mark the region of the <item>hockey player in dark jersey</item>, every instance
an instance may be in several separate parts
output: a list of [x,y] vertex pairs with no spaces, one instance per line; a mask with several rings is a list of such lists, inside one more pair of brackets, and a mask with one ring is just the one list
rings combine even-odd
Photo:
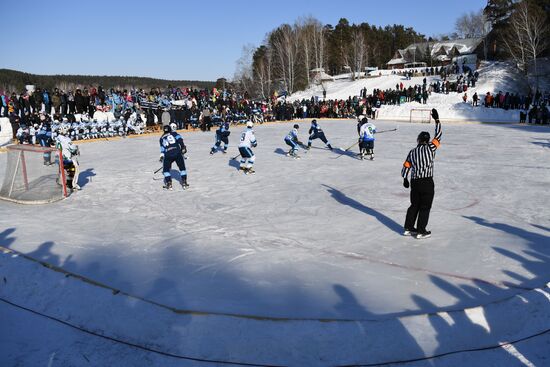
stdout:
[[310,137],[309,137],[307,149],[310,149],[313,140],[317,139],[318,138],[325,143],[327,147],[331,150],[333,149],[331,145],[328,141],[323,131],[317,123],[317,122],[314,118],[311,123],[311,126],[309,130]]
[[211,149],[210,154],[213,155],[220,147],[222,142],[224,143],[224,147],[222,151],[223,153],[227,153],[227,151],[229,144],[228,138],[230,134],[229,127],[229,122],[225,122],[221,124],[221,125],[216,131],[216,141],[214,145]]
[[171,167],[173,162],[175,161],[180,171],[181,180],[181,184],[184,189],[188,188],[189,186],[187,182],[187,175],[184,158],[183,154],[187,151],[181,135],[174,131],[172,129],[169,125],[163,127],[164,133],[159,140],[161,154],[160,159],[163,163],[164,188],[171,190],[172,186]]

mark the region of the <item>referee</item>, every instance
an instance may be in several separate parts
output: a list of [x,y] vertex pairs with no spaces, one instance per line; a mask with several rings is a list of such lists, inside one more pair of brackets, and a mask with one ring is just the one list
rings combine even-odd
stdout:
[[401,172],[403,179],[403,187],[409,188],[408,176],[411,171],[411,187],[410,198],[411,204],[407,211],[404,229],[404,236],[416,236],[417,239],[430,238],[431,232],[426,229],[434,196],[433,168],[436,151],[440,145],[442,133],[438,113],[436,109],[432,109],[431,115],[435,121],[435,136],[430,142],[430,134],[424,131],[419,134],[417,139],[418,145],[408,153]]

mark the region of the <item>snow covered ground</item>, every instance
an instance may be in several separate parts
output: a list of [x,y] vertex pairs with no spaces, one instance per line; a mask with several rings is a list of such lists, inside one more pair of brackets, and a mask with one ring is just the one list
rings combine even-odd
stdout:
[[[214,132],[184,134],[191,158],[187,160],[191,190],[166,192],[152,174],[158,167],[158,137],[150,136],[81,144],[81,191],[63,201],[44,206],[24,206],[0,202],[0,246],[7,248],[0,256],[0,364],[10,366],[72,366],[76,365],[165,366],[220,365],[222,361],[260,365],[328,366],[413,361],[406,366],[541,366],[550,364],[550,246],[550,160],[550,128],[537,126],[469,124],[443,124],[443,142],[436,161],[436,195],[429,228],[433,231],[432,239],[420,240],[400,236],[409,194],[401,185],[400,168],[419,131],[433,129],[433,125],[378,120],[378,130],[399,128],[377,136],[375,161],[359,161],[350,153],[326,150],[316,141],[313,148],[298,161],[285,156],[284,136],[292,126],[286,123],[257,126],[257,175],[247,177],[236,170],[236,129],[229,138],[232,145],[227,155],[208,155]],[[324,121],[320,122],[333,146],[346,148],[355,141],[355,121]],[[301,123],[302,141],[308,125]],[[6,164],[0,154],[0,173]]]
[[[437,108],[443,121],[473,121],[496,122],[519,122],[519,110],[488,109],[482,106],[483,97],[488,92],[495,94],[500,91],[514,93],[527,94],[529,87],[520,74],[508,62],[485,62],[479,70],[480,76],[475,88],[468,88],[467,94],[469,103],[464,103],[462,98],[463,94],[456,93],[444,94],[432,93],[426,105],[415,102],[406,103],[399,106],[391,105],[383,105],[379,110],[379,118],[394,121],[409,121],[411,109],[425,108],[426,109]],[[395,89],[397,84],[403,83],[404,87],[422,85],[424,77],[414,77],[409,80],[402,76],[389,74],[385,70],[380,72],[381,76],[371,78],[352,81],[348,79],[337,79],[333,82],[325,82],[324,86],[327,92],[326,99],[346,99],[350,96],[358,96],[362,88],[367,88],[367,93],[372,93],[373,89]],[[323,89],[319,84],[304,91],[294,93],[289,99],[290,101],[306,99],[317,96],[322,99]],[[540,79],[541,92],[550,90],[550,80],[547,76]],[[539,74],[543,76],[546,70],[550,70],[550,60],[542,59]],[[480,106],[474,108],[471,104],[471,97],[477,92],[480,98]],[[440,80],[439,76],[426,77],[428,84]]]

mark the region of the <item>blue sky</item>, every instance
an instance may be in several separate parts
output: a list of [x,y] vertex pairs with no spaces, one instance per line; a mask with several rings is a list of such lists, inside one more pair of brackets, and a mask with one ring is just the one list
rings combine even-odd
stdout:
[[260,45],[267,33],[282,23],[293,23],[298,17],[312,15],[325,24],[335,25],[342,16],[352,23],[366,22],[377,25],[400,24],[412,27],[429,36],[452,32],[455,20],[460,14],[485,7],[486,0],[445,1],[440,0],[342,1],[297,1],[280,0],[276,1],[175,1],[150,0],[146,1],[96,0],[92,1],[68,0],[35,1],[25,0],[13,1],[0,0],[2,12],[3,43],[0,67],[41,74],[135,75],[171,79],[214,80],[219,77],[232,78],[236,60],[241,56],[243,46],[249,44]]

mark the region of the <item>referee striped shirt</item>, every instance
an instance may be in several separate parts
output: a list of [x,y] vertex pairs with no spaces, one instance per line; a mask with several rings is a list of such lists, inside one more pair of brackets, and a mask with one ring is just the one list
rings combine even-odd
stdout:
[[435,136],[432,141],[427,144],[420,144],[409,152],[402,169],[401,174],[403,178],[407,178],[411,170],[411,179],[417,179],[433,177],[433,169],[436,150],[440,145],[442,133],[441,128],[441,124],[437,121],[435,129]]

